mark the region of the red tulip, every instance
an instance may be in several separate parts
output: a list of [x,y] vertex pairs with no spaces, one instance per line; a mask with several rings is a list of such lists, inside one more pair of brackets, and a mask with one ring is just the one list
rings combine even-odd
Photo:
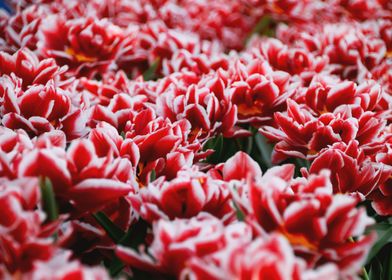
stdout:
[[143,219],[151,222],[159,219],[190,218],[203,211],[209,213],[226,221],[232,219],[234,215],[233,209],[230,204],[230,193],[228,188],[220,181],[211,179],[203,173],[189,170],[185,170],[177,173],[177,177],[170,181],[165,181],[159,179],[140,190],[139,194],[132,195],[130,199],[134,208]]
[[189,260],[195,257],[201,258],[217,251],[234,242],[243,244],[251,238],[251,228],[245,224],[234,224],[225,228],[220,220],[204,213],[192,218],[188,220],[181,219],[177,219],[173,221],[167,221],[161,220],[155,223],[153,227],[153,233],[154,239],[147,252],[140,252],[121,246],[117,246],[116,253],[119,258],[127,265],[154,273],[161,273],[179,277],[184,269],[188,266]]
[[100,267],[91,267],[84,265],[77,260],[70,259],[72,254],[70,251],[59,251],[54,257],[47,261],[36,261],[33,266],[32,270],[27,273],[22,275],[22,279],[48,279],[48,278],[56,280],[77,279],[109,280],[110,278],[107,272],[104,268]]
[[239,279],[243,280],[248,279],[286,279],[290,280],[301,279],[313,280],[318,279],[338,279],[338,273],[337,269],[334,265],[328,264],[316,270],[306,270],[305,265],[301,259],[295,257],[293,250],[287,240],[282,236],[276,233],[263,238],[259,237],[249,243],[245,244],[238,243],[230,244],[224,249],[204,258],[194,258],[190,261],[189,268],[183,272],[182,276],[190,275],[191,278],[200,279],[220,280],[227,279]]
[[348,145],[341,143],[337,143],[321,152],[319,156],[312,163],[309,170],[310,173],[317,173],[324,169],[331,169],[331,181],[332,181],[335,193],[349,193],[358,192],[366,196],[378,188],[379,184],[383,183],[390,172],[388,167],[384,169],[383,164],[372,162],[370,157],[365,156],[363,151],[358,146],[358,142],[352,140]]
[[[249,134],[235,127],[237,119],[237,108],[232,104],[227,88],[227,79],[221,70],[217,74],[205,76],[204,79],[197,81],[190,81],[189,77],[185,75],[175,76],[167,80],[168,85],[163,90],[157,97],[157,110],[158,114],[173,121],[180,119],[185,118],[192,124],[192,133],[197,137],[204,138],[217,133],[221,133],[227,137],[231,137],[242,134]],[[165,80],[161,82],[164,84]]]
[[70,69],[67,74],[71,76],[71,73],[75,75],[93,77],[96,73],[105,74],[117,56],[118,48],[120,43],[123,39],[123,31],[119,27],[112,24],[105,19],[101,20],[90,18],[82,18],[71,20],[66,20],[60,15],[52,15],[47,17],[42,21],[42,25],[37,36],[39,40],[37,44],[39,52],[45,57],[54,57],[59,65],[68,65]]
[[244,65],[239,61],[234,65],[235,69],[232,74],[233,83],[229,86],[232,91],[232,102],[237,105],[238,109],[239,122],[251,122],[256,124],[267,121],[272,117],[274,112],[285,110],[285,103],[286,99],[294,95],[296,91],[294,86],[291,86],[289,82],[290,76],[288,73],[281,71],[273,71],[267,62],[260,59],[256,59]]
[[321,114],[328,112],[333,112],[337,107],[349,104],[359,104],[363,110],[367,111],[367,110],[371,111],[377,106],[382,96],[382,91],[379,85],[372,80],[357,86],[354,82],[348,81],[343,81],[335,80],[327,76],[316,76],[312,81],[309,87],[304,94],[305,103],[316,113]]
[[64,76],[67,67],[61,67],[56,64],[55,60],[51,59],[47,59],[39,60],[36,54],[25,48],[16,52],[12,55],[0,51],[0,75],[10,75],[12,73],[21,80],[22,89],[25,90],[32,85],[46,85],[50,80],[57,87],[64,87],[69,84],[69,80],[66,80]]
[[32,269],[33,263],[38,260],[48,260],[52,256],[54,249],[50,236],[54,231],[48,230],[44,224],[44,214],[37,208],[40,197],[38,182],[35,178],[23,178],[25,179],[11,181],[3,180],[0,183],[0,206],[2,214],[0,220],[0,229],[1,233],[0,242],[0,262],[10,274],[17,273],[26,272]]
[[364,111],[357,105],[345,105],[338,108],[332,113],[325,113],[316,118],[306,107],[301,107],[294,101],[288,99],[288,106],[287,113],[276,113],[274,118],[279,129],[271,127],[265,127],[260,130],[263,134],[274,142],[278,142],[274,148],[274,152],[271,159],[275,162],[279,162],[290,156],[312,159],[316,157],[321,150],[335,143],[343,143],[347,144],[353,140],[357,140],[364,150],[371,152],[381,144],[385,139],[383,132],[387,122],[380,116],[375,113],[368,111]]
[[[329,178],[330,172],[325,170],[316,175],[311,175],[307,179],[303,178],[292,179],[293,168],[290,175],[285,172],[279,171],[287,168],[285,166],[271,168],[260,180],[249,185],[249,201],[244,196],[240,203],[250,217],[255,219],[260,227],[257,231],[278,232],[282,233],[293,246],[297,255],[305,259],[312,268],[327,262],[335,263],[339,268],[342,275],[351,275],[359,271],[369,249],[375,238],[374,234],[364,235],[365,228],[374,222],[366,213],[365,209],[356,207],[358,199],[352,196],[343,194],[333,195],[333,189]],[[352,237],[355,241],[349,241]]]

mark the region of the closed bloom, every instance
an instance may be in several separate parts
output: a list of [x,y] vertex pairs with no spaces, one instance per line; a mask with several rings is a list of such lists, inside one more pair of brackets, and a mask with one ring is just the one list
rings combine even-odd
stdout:
[[128,122],[125,128],[125,138],[130,139],[136,144],[140,152],[140,156],[139,171],[138,175],[141,182],[146,184],[149,180],[149,174],[154,170],[157,176],[163,175],[170,179],[175,177],[178,171],[191,165],[194,159],[204,157],[203,153],[199,152],[201,149],[201,143],[195,140],[191,133],[191,125],[189,121],[185,119],[173,122],[168,119],[156,116],[155,112],[151,109],[145,109],[135,115],[132,121]]

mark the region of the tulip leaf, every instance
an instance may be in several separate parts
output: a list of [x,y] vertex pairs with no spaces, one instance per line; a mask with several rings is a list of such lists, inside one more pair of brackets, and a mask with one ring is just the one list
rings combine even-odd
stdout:
[[145,81],[154,80],[156,77],[156,71],[160,63],[161,58],[157,58],[143,74],[143,78]]
[[43,208],[47,216],[47,220],[51,222],[57,220],[59,215],[58,212],[58,208],[55,197],[52,184],[49,178],[45,177],[40,177],[39,182],[41,192]]
[[111,277],[114,277],[120,273],[125,266],[121,260],[117,257],[115,256],[112,261],[109,267],[109,273]]
[[114,243],[118,243],[125,234],[125,232],[123,231],[108,218],[105,213],[101,212],[98,212],[92,215],[95,219],[102,227],[113,241]]
[[150,182],[153,182],[156,178],[156,173],[155,169],[151,169],[153,170],[150,172]]
[[265,137],[259,133],[256,133],[255,138],[255,142],[260,152],[260,155],[264,165],[268,168],[272,167],[273,165],[271,159],[272,152],[273,148],[272,145],[267,142]]
[[[92,215],[96,220],[103,228],[114,243],[123,245],[135,249],[144,242],[144,239],[147,233],[148,225],[146,222],[141,219],[135,224],[131,226],[130,230],[125,232],[112,222],[108,216],[102,212],[98,212]],[[113,277],[120,273],[124,267],[124,265],[120,259],[115,256],[110,263],[109,268],[109,274]]]
[[233,201],[234,209],[235,207],[236,216],[238,220],[239,221],[243,221],[245,220],[245,216],[243,212],[239,207],[236,202]]
[[236,198],[238,194],[237,187],[235,186],[233,186],[233,198],[232,200],[233,206],[235,210],[236,216],[239,222],[240,221],[244,221],[245,219],[245,215],[243,211],[242,211],[240,207],[236,202]]
[[367,263],[373,259],[378,253],[387,243],[391,242],[392,234],[392,225],[389,225],[389,229],[385,231],[374,245],[370,251],[368,255]]
[[253,137],[248,137],[246,145],[246,153],[250,155],[252,154],[253,146]]
[[247,36],[245,40],[245,45],[247,44],[252,37],[252,36],[256,34],[260,34],[268,36],[272,36],[273,35],[273,31],[270,27],[270,26],[272,22],[272,18],[268,15],[266,15],[262,17],[252,30]]
[[224,140],[222,135],[218,135],[217,137],[210,139],[205,143],[204,148],[205,150],[210,149],[214,150],[214,153],[209,156],[208,155],[207,161],[211,163],[219,163],[222,157],[223,148],[223,144]]
[[372,264],[369,270],[368,277],[369,280],[377,280],[382,279],[383,269],[382,265],[381,264],[377,258]]
[[[144,220],[140,219],[136,224],[132,225],[130,230],[127,231],[119,241],[118,244],[133,248],[133,249],[137,250],[138,246],[143,243],[148,229],[148,225]],[[116,257],[115,257],[112,262],[109,268],[109,272],[112,277],[116,276],[124,267],[124,265],[121,261],[121,260]]]
[[365,280],[369,280],[369,276],[365,268],[362,268],[362,279]]

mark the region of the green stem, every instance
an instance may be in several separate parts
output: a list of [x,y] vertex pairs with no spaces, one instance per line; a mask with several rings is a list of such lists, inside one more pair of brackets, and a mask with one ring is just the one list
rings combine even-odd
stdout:
[[239,139],[237,137],[235,140],[236,145],[238,150],[242,151],[243,149],[242,145]]
[[363,280],[369,280],[369,277],[367,272],[364,266],[362,269],[362,276]]
[[51,222],[57,220],[59,215],[58,213],[58,209],[53,189],[52,184],[49,178],[45,177],[40,177],[39,182],[42,198],[43,208],[47,216],[47,220]]

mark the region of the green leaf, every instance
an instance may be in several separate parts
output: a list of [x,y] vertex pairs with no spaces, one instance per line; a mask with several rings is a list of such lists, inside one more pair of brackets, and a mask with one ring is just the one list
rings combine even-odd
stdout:
[[145,81],[147,81],[152,80],[156,78],[156,71],[160,63],[161,58],[157,58],[145,72],[143,73],[143,77]]
[[384,264],[385,269],[384,274],[384,279],[392,279],[392,252],[391,248],[392,246],[390,246],[387,256],[385,257]]
[[[234,208],[235,208],[236,216],[239,222],[240,221],[244,221],[245,219],[245,215],[241,209],[237,204],[235,200],[235,198],[233,198],[232,201]],[[233,186],[233,191],[236,192],[232,195],[237,196],[238,192],[237,191],[237,187],[235,186]]]
[[273,165],[271,159],[271,158],[273,147],[267,142],[265,137],[259,133],[256,133],[255,138],[255,142],[257,147],[258,147],[263,164],[268,168],[272,167]]
[[96,220],[102,227],[113,241],[114,243],[118,243],[123,237],[126,233],[123,231],[108,218],[105,213],[101,212],[96,212],[98,213],[93,214],[93,216]]
[[245,40],[245,46],[249,41],[250,39],[253,35],[258,34],[266,35],[269,36],[274,34],[270,32],[273,31],[269,28],[271,24],[272,20],[271,16],[265,15],[260,20],[255,26],[252,30],[247,36]]
[[304,168],[309,169],[310,165],[310,162],[308,160],[300,158],[296,158],[295,160],[296,164],[296,166],[298,169],[299,171],[302,167],[306,167]]
[[151,173],[150,174],[150,182],[153,182],[156,178],[156,173],[155,169],[152,169]]
[[52,184],[49,178],[45,177],[40,177],[39,182],[41,192],[43,208],[47,216],[47,220],[49,221],[53,221],[57,220],[59,215],[58,212],[58,208],[55,197]]
[[369,280],[378,280],[382,279],[383,270],[382,267],[381,263],[376,259],[375,260],[372,264],[370,268],[368,276]]
[[367,272],[365,268],[362,268],[362,272],[361,270],[362,275],[362,279],[365,280],[369,280],[369,277]]
[[253,147],[253,136],[249,137],[248,136],[246,147],[246,153],[250,155],[251,155]]
[[245,219],[245,215],[235,201],[233,199],[233,204],[236,212],[236,216],[239,222],[240,221],[244,221]]
[[[143,243],[148,229],[148,224],[144,221],[140,219],[136,224],[132,225],[130,230],[127,231],[119,241],[118,244],[119,244],[135,249],[133,250],[137,250],[139,245]],[[124,268],[124,264],[121,261],[121,260],[116,257],[115,257],[112,262],[109,268],[109,272],[112,277],[116,276]]]
[[[148,224],[144,221],[140,219],[137,223],[131,226],[131,229],[126,232],[123,231],[108,218],[104,212],[98,212],[92,215],[96,220],[102,227],[113,241],[114,243],[119,244],[136,249],[139,245],[143,243],[146,235],[147,234]],[[118,257],[114,256],[109,266],[109,274],[113,277],[119,274],[125,266],[122,262]]]
[[116,256],[115,256],[111,263],[109,267],[109,273],[111,277],[114,277],[120,273],[125,266],[121,260]]
[[214,138],[210,139],[206,142],[204,146],[204,150],[210,149],[214,150],[214,153],[209,156],[208,155],[207,161],[211,163],[219,163],[222,157],[223,147],[223,136],[221,135],[219,135]]
[[368,256],[367,263],[369,263],[378,253],[387,243],[391,242],[392,234],[392,225],[389,225],[389,229],[385,231],[375,244],[370,251]]

